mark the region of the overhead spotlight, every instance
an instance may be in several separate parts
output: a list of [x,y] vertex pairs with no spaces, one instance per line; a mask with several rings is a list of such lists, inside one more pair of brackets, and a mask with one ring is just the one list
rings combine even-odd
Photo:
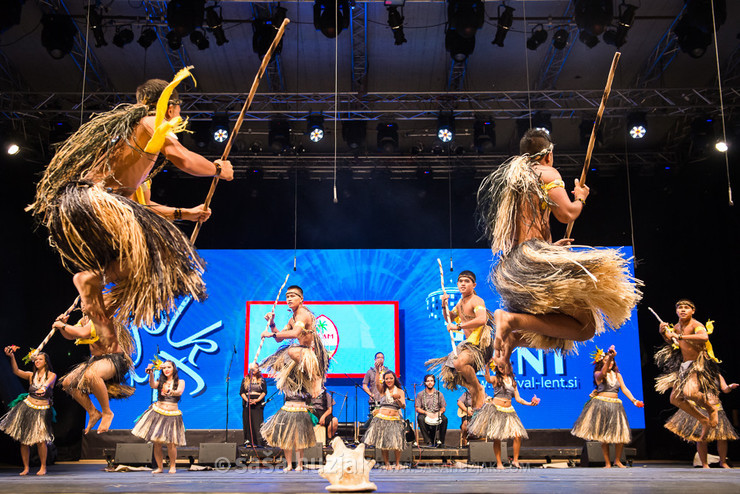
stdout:
[[554,48],[560,50],[564,49],[567,45],[569,37],[569,33],[566,29],[562,29],[557,30],[553,36],[553,40],[552,44]]
[[[584,31],[594,38],[602,34],[608,25],[610,25],[613,18],[613,0],[576,0],[575,7],[574,17],[579,30]],[[587,38],[592,42],[591,38]],[[581,38],[582,41],[586,42]]]
[[418,142],[410,148],[410,152],[412,156],[416,156],[423,152],[424,150],[424,146],[422,142]]
[[205,0],[169,0],[167,7],[167,23],[171,30],[176,32],[182,37],[186,36],[202,26],[204,17],[204,10]]
[[454,139],[455,131],[455,122],[453,114],[450,112],[446,113],[440,113],[438,117],[437,134],[438,139],[445,143],[449,143]]
[[464,62],[470,54],[474,51],[475,45],[475,37],[465,38],[459,35],[457,31],[447,29],[445,35],[445,49],[449,52],[452,59],[457,62]]
[[[498,21],[496,34],[492,44],[504,47],[504,40],[510,29],[513,23],[513,13],[515,9],[506,5],[502,2],[498,8]],[[502,13],[502,8],[504,9]]]
[[395,45],[401,45],[407,41],[404,35],[403,24],[404,18],[399,12],[396,6],[387,6],[388,14],[388,18],[387,22],[392,31],[394,38]]
[[324,119],[323,115],[319,114],[310,114],[307,119],[308,121],[308,132],[309,138],[312,142],[317,143],[322,140],[325,134],[324,125]]
[[6,145],[6,152],[7,154],[12,156],[17,155],[20,151],[20,146],[15,142],[11,142]]
[[496,144],[495,123],[492,119],[488,118],[484,119],[476,119],[474,123],[474,144],[479,153],[491,153],[494,149]]
[[204,31],[198,30],[194,30],[190,35],[190,40],[200,51],[204,50],[209,49],[210,43]]
[[619,7],[619,14],[617,28],[615,29],[608,29],[604,32],[603,37],[604,42],[617,47],[618,48],[626,44],[627,34],[634,22],[635,18],[635,13],[638,7],[633,5],[627,4],[623,0]]
[[44,14],[42,18],[42,24],[43,26],[41,36],[42,44],[53,59],[61,59],[72,50],[74,43],[74,37],[77,32],[77,29],[70,16],[53,14]]
[[175,31],[171,31],[167,33],[166,37],[168,44],[169,48],[173,50],[179,50],[182,44],[182,37]]
[[228,140],[230,133],[229,118],[227,114],[213,114],[211,125],[211,133],[213,141],[219,144],[224,144]]
[[547,40],[548,34],[544,28],[543,24],[537,24],[532,30],[532,34],[528,39],[526,43],[527,48],[531,50],[535,50]]
[[724,153],[728,151],[728,146],[726,142],[724,141],[718,141],[715,145],[715,149],[720,152]]
[[314,25],[316,29],[320,31],[328,38],[335,38],[341,33],[343,29],[348,28],[351,16],[349,0],[315,0],[314,5]]
[[717,29],[726,22],[727,14],[726,0],[685,0],[686,5],[683,13],[673,30],[678,40],[679,48],[693,58],[701,58],[712,42],[713,34],[712,9],[712,1],[714,1],[715,22]]
[[347,145],[353,150],[358,150],[365,144],[366,138],[366,126],[367,122],[364,120],[348,120],[343,122],[342,123],[342,136]]
[[[276,7],[271,18],[254,19],[252,23],[253,31],[253,50],[258,56],[262,60],[269,49],[276,35],[279,28],[286,16],[287,10],[281,7]],[[282,39],[275,49],[274,53],[277,54],[281,53],[283,44]]]
[[397,152],[399,148],[398,124],[394,122],[380,122],[377,127],[377,146],[379,150],[387,154],[392,154]]
[[226,37],[223,27],[223,20],[220,6],[214,5],[205,9],[205,17],[206,23],[216,39],[217,46],[221,46],[229,41]]
[[532,116],[532,128],[536,130],[541,130],[547,132],[549,135],[552,131],[551,117],[550,113],[537,111]]
[[449,29],[454,31],[463,38],[470,38],[474,37],[478,29],[482,27],[485,19],[484,2],[480,0],[449,0],[448,9]]
[[270,122],[269,126],[268,141],[268,146],[270,150],[277,154],[281,154],[290,148],[291,144],[290,126],[289,121],[283,118],[273,118]]
[[157,38],[156,32],[152,27],[147,27],[142,30],[138,39],[137,43],[145,49],[148,49]]
[[121,28],[117,28],[114,36],[112,42],[116,47],[122,48],[126,45],[130,43],[134,40],[134,33],[130,27],[125,27]]
[[91,6],[88,6],[89,16],[88,14],[89,22],[89,27],[93,34],[95,41],[95,47],[101,47],[107,45],[102,27],[103,22],[103,18],[99,10]]
[[646,119],[646,114],[643,112],[632,112],[627,117],[627,126],[630,137],[634,139],[642,139],[646,136],[648,127]]

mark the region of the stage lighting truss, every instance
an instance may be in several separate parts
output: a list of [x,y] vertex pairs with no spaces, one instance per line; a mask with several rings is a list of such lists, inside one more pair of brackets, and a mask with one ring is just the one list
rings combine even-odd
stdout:
[[447,143],[451,142],[454,138],[455,133],[454,116],[448,113],[446,114],[440,114],[438,117],[437,136],[443,143]]
[[103,21],[103,17],[99,10],[91,6],[88,6],[89,14],[89,27],[93,34],[95,41],[95,47],[98,48],[107,45],[102,27]]
[[388,14],[388,18],[387,22],[393,33],[395,45],[401,45],[407,42],[404,33],[403,26],[404,18],[396,6],[387,6]]
[[112,42],[116,47],[122,48],[126,45],[130,43],[134,40],[134,35],[133,31],[130,26],[121,27],[119,26],[116,30],[116,32],[113,38]]
[[308,115],[308,132],[309,138],[312,142],[316,143],[320,142],[323,138],[325,134],[324,127],[324,119],[323,115]]
[[63,58],[67,54],[71,52],[74,44],[74,37],[77,32],[75,25],[70,16],[53,14],[44,14],[41,21],[43,25],[41,35],[42,46],[47,50],[51,57],[58,60]]
[[213,34],[217,45],[220,46],[230,41],[226,38],[223,26],[223,20],[221,7],[217,5],[206,7],[205,12],[205,19],[209,29]]
[[561,29],[563,28],[557,30],[553,36],[552,44],[555,49],[560,50],[564,49],[567,45],[569,38],[569,32],[565,29]]
[[137,43],[145,49],[148,49],[153,43],[157,39],[157,35],[155,30],[151,27],[145,27],[141,32],[139,37]]

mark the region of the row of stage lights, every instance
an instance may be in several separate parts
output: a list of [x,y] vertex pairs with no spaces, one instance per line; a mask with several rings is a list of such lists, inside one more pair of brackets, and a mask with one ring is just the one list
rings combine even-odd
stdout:
[[[230,135],[230,124],[228,114],[217,114],[209,121],[191,121],[191,130],[197,146],[204,148],[211,142],[221,145],[225,144]],[[690,122],[690,135],[693,141],[700,142],[704,145],[714,144],[715,149],[720,152],[727,152],[728,146],[724,140],[715,140],[714,120],[709,117],[697,117]],[[476,118],[473,125],[473,143],[478,152],[485,154],[493,152],[496,145],[495,123],[493,119]],[[291,123],[286,119],[277,118],[269,121],[268,146],[270,151],[280,154],[291,148]],[[399,128],[397,122],[385,121],[377,124],[377,149],[385,154],[393,154],[399,151]],[[358,150],[365,144],[368,120],[344,120],[342,124],[341,134],[346,144],[353,150]],[[456,135],[455,117],[451,113],[443,112],[438,115],[436,135],[442,145],[452,145]],[[20,154],[23,148],[23,139],[6,124],[0,127],[0,141],[4,153],[12,156]],[[646,114],[642,112],[634,112],[627,115],[627,132],[633,140],[643,140],[649,131]],[[307,116],[306,134],[312,143],[318,144],[326,135],[324,115],[313,113]],[[71,133],[72,127],[60,119],[52,125],[49,137],[50,142],[60,142]],[[553,127],[548,112],[536,112],[532,115],[531,128],[552,132]],[[581,147],[587,147],[594,120],[583,119],[579,127]],[[520,136],[530,127],[530,119],[517,119],[517,129]],[[412,154],[419,154],[424,146],[417,145],[411,148]],[[255,144],[249,149],[256,154],[262,151],[261,146]],[[442,149],[438,144],[432,149]]]
[[[192,43],[200,50],[208,49],[211,44],[205,32],[211,32],[219,47],[228,42],[223,27],[223,17],[218,3],[205,7],[206,0],[170,0],[167,5],[167,23],[170,29],[166,36],[169,48],[175,50],[181,47],[183,37],[189,36]],[[575,0],[574,20],[578,28],[580,41],[591,49],[598,44],[600,35],[604,42],[619,48],[626,43],[628,32],[633,24],[638,6],[621,1],[615,18],[613,0]],[[475,50],[475,33],[484,26],[486,12],[484,0],[448,0],[445,47],[455,61],[462,62]],[[685,0],[684,12],[673,29],[681,50],[696,58],[701,57],[711,43],[713,30],[711,0]],[[314,27],[328,38],[334,38],[350,25],[352,0],[314,0]],[[61,58],[72,50],[76,28],[70,16],[51,14],[43,17],[42,43],[54,59]],[[253,19],[253,49],[262,59],[287,13],[287,9],[277,6],[272,9],[271,17]],[[403,26],[405,18],[398,9],[404,6],[406,0],[385,0],[388,14],[388,24],[393,34],[396,46],[406,43]],[[503,48],[506,36],[513,26],[515,9],[503,0],[497,9],[497,28],[492,44]],[[97,47],[107,46],[104,30],[105,18],[100,7],[89,6],[88,11],[89,24]],[[527,49],[536,50],[546,42],[550,34],[541,22],[533,28],[526,42]],[[135,40],[132,26],[118,25],[112,40],[114,45],[122,48]],[[562,50],[569,46],[570,30],[557,26],[552,38],[553,49]],[[146,49],[156,41],[157,33],[152,25],[142,27],[137,43]],[[717,28],[726,21],[726,0],[714,0]]]
[[[210,141],[223,145],[228,140],[230,131],[228,115],[215,115],[211,121],[197,121],[192,124],[196,142],[201,147],[207,146]],[[491,153],[496,146],[495,123],[493,119],[476,118],[473,127],[473,140],[475,148],[482,153]],[[291,123],[286,119],[276,118],[269,121],[268,145],[271,151],[281,153],[291,147]],[[391,155],[399,150],[399,128],[396,122],[381,121],[377,126],[377,149]],[[354,150],[360,148],[365,143],[367,131],[367,120],[344,120],[342,124],[342,136],[347,145]],[[444,144],[449,144],[456,138],[455,116],[448,112],[440,112],[437,120],[436,137]],[[649,131],[645,112],[631,112],[626,118],[628,135],[636,141],[644,139]],[[305,134],[312,143],[316,144],[322,141],[326,134],[324,115],[312,113],[306,117],[307,125]],[[705,117],[697,117],[691,124],[692,133],[708,136],[713,134],[713,119]],[[536,112],[532,116],[531,127],[551,133],[553,128],[549,112]],[[581,145],[585,147],[589,140],[593,125],[593,119],[583,119],[579,127]],[[517,119],[518,132],[521,137],[530,126],[530,119]],[[727,152],[727,144],[721,140],[714,145],[719,152]]]

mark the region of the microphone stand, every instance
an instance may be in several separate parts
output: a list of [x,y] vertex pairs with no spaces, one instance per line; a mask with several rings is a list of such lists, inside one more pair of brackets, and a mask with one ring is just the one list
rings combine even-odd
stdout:
[[236,345],[234,345],[233,353],[231,355],[227,371],[226,382],[226,400],[225,398],[226,406],[226,411],[225,436],[224,443],[228,442],[228,429],[229,407],[229,391],[230,375],[230,371],[233,361],[234,356],[236,353]]

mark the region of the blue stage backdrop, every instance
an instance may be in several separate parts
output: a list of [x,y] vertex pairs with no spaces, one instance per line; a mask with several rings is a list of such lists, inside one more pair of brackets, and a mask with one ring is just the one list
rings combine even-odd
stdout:
[[[297,271],[293,272],[293,250],[205,250],[200,252],[207,263],[206,279],[209,297],[203,304],[184,299],[168,322],[154,328],[138,328],[133,331],[136,345],[135,368],[128,377],[138,391],[126,402],[114,402],[114,429],[132,428],[135,419],[156,395],[147,387],[144,369],[158,352],[159,358],[175,360],[186,385],[181,404],[187,429],[221,429],[227,426],[227,390],[228,386],[228,428],[242,428],[240,381],[259,344],[259,333],[265,329],[264,319],[286,274],[290,273],[289,284],[298,284],[304,289],[308,307],[316,313],[323,338],[334,357],[327,386],[336,400],[334,413],[341,421],[366,420],[368,411],[367,397],[360,387],[361,377],[372,365],[375,351],[385,352],[387,366],[398,371],[410,401],[421,388],[427,359],[449,353],[452,346],[438,307],[441,288],[437,258],[445,259],[445,286],[454,304],[457,299],[456,274],[463,269],[473,270],[479,279],[477,291],[491,311],[499,307],[501,301],[485,280],[492,264],[492,253],[486,249],[445,250],[421,249],[413,250],[314,250],[297,252]],[[512,358],[522,397],[528,401],[535,394],[542,400],[538,407],[515,406],[526,428],[571,428],[593,387],[590,354],[596,345],[603,349],[616,344],[620,369],[629,388],[639,400],[642,396],[637,322],[634,317],[617,332],[609,332],[579,347],[580,354],[566,357],[531,349],[516,349]],[[450,391],[442,389],[448,404],[450,428],[459,427],[455,403],[465,390]],[[628,417],[632,428],[644,428],[644,413],[625,400]],[[270,401],[265,411],[266,417],[277,411],[283,399],[268,380]],[[278,348],[274,340],[267,340],[262,349],[260,361]],[[276,308],[278,326],[290,317],[283,303]],[[408,401],[407,417],[413,419],[413,403]],[[623,255],[631,257],[631,248],[623,247]],[[455,271],[449,271],[451,253]]]

